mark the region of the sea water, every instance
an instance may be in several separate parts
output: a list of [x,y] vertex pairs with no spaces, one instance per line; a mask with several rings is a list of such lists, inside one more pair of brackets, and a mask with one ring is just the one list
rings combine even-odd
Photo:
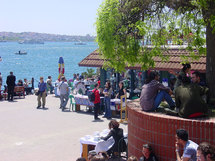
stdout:
[[[75,42],[46,42],[43,44],[20,44],[16,42],[5,42],[0,44],[0,57],[3,59],[0,62],[0,71],[2,74],[3,80],[3,84],[6,84],[6,78],[10,71],[14,71],[13,72],[16,77],[16,80],[27,78],[29,81],[33,76],[37,85],[40,76],[43,76],[46,80],[49,75],[52,76],[54,82],[58,77],[59,73],[58,72],[58,63],[59,57],[63,56],[65,67],[65,75],[67,79],[72,78],[74,73],[81,73],[87,71],[87,67],[78,67],[78,63],[93,51],[99,47],[95,42],[87,42],[86,45],[75,45]],[[14,54],[21,50],[27,52],[27,55],[20,55]]]

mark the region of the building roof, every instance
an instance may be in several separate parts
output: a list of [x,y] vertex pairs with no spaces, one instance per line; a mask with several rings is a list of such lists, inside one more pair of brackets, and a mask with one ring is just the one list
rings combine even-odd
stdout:
[[[169,60],[167,61],[162,61],[161,58],[157,57],[154,57],[155,63],[155,67],[151,69],[155,70],[166,71],[172,70],[176,71],[180,71],[182,67],[181,63],[182,61],[180,57],[182,55],[188,55],[188,52],[184,49],[172,48],[167,51],[164,52],[163,55],[169,56]],[[96,50],[91,53],[78,64],[79,66],[92,67],[101,67],[103,66],[104,60],[99,53],[99,52],[100,51]],[[197,70],[204,73],[206,72],[206,56],[202,56],[198,59],[200,60],[191,60],[191,66],[192,70]],[[137,65],[139,64],[136,65],[132,67],[126,67],[126,69],[141,69],[141,65]]]

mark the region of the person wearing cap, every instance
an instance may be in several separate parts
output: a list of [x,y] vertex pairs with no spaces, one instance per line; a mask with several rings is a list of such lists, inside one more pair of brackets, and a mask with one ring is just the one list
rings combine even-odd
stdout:
[[[177,129],[176,132],[175,139],[176,137],[176,142],[175,146],[176,148],[175,153],[176,151],[176,157],[177,161],[196,161],[196,156],[198,144],[197,144],[194,142],[190,140],[188,140],[188,132],[184,129]],[[180,151],[180,147],[184,148],[183,149],[183,154],[181,158],[179,153]]]
[[69,97],[69,88],[68,84],[65,80],[65,78],[63,75],[61,78],[61,81],[59,85],[60,96],[60,100],[61,104],[60,102],[60,107],[62,110],[63,112],[66,107]]

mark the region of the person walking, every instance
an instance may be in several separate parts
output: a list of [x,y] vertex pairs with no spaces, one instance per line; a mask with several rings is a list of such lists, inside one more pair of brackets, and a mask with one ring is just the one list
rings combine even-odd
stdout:
[[96,82],[95,87],[92,92],[94,93],[95,97],[95,99],[93,103],[94,103],[94,119],[96,120],[100,120],[100,118],[98,118],[98,111],[100,108],[100,96],[98,88],[99,88],[99,86]]
[[44,81],[43,77],[40,77],[40,81],[38,85],[39,90],[38,93],[38,98],[37,96],[38,104],[37,109],[41,107],[41,97],[42,99],[42,104],[43,110],[45,108],[46,98],[46,87],[47,87],[45,82]]
[[52,77],[50,76],[49,75],[47,81],[46,79],[47,87],[50,91],[50,94],[53,94],[54,86],[52,84]]
[[69,97],[69,88],[68,84],[65,80],[65,77],[63,76],[62,75],[61,80],[59,87],[60,94],[60,98],[61,104],[60,102],[60,107],[62,110],[63,111],[65,110]]
[[8,95],[8,102],[9,100],[13,101],[14,91],[15,84],[16,78],[13,74],[13,71],[12,73],[11,71],[9,76],[7,76],[6,85],[7,83]]

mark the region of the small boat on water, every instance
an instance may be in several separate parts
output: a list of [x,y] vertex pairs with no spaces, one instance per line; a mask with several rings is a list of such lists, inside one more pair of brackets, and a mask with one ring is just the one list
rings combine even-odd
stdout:
[[27,55],[27,52],[23,51],[19,51],[14,54],[21,55]]
[[82,42],[77,42],[73,44],[77,45],[88,45],[86,43]]
[[40,40],[22,40],[17,43],[21,44],[44,44],[44,42]]

